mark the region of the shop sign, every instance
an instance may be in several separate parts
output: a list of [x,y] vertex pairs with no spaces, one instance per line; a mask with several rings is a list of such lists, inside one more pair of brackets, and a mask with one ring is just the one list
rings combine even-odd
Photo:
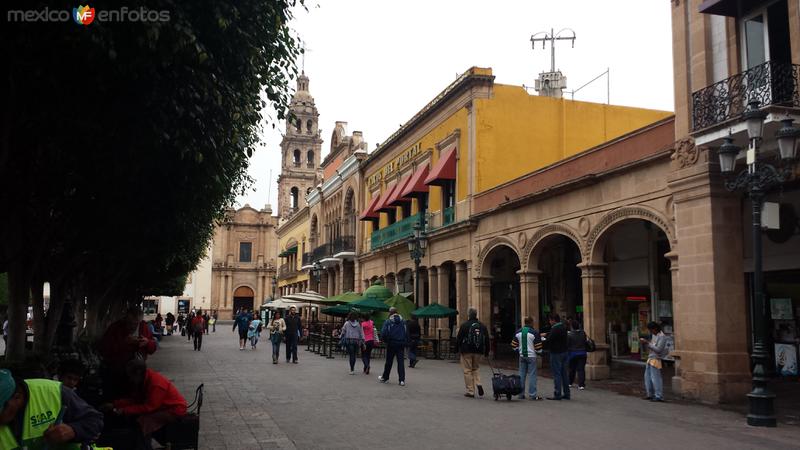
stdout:
[[418,156],[421,152],[421,143],[418,142],[403,152],[380,169],[375,173],[367,178],[367,187],[370,188],[381,182],[383,179],[387,178],[392,174],[400,170],[406,166]]

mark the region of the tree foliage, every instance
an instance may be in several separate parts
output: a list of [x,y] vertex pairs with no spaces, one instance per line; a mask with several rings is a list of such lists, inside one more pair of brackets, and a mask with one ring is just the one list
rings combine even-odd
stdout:
[[[148,0],[139,4],[148,10],[169,12],[169,21],[95,21],[86,27],[75,23],[7,23],[1,41],[7,56],[0,151],[0,197],[10,216],[0,224],[0,272],[8,270],[12,304],[18,304],[26,291],[44,281],[50,281],[56,292],[72,292],[77,299],[86,298],[98,318],[114,303],[138,301],[144,293],[172,292],[204,255],[216,218],[248,186],[247,166],[259,140],[265,108],[272,107],[278,120],[283,119],[290,98],[289,85],[297,71],[295,61],[301,49],[288,24],[296,0],[194,1]],[[71,9],[75,3],[25,2],[25,9]],[[21,309],[10,307],[12,333],[20,334],[18,321]],[[120,9],[128,3],[110,1],[102,6],[107,10]],[[12,357],[22,351],[20,341],[8,344]]]

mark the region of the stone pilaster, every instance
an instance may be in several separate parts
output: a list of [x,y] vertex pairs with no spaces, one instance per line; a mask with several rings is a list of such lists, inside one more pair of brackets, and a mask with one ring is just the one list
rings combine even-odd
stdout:
[[518,271],[520,282],[521,321],[528,316],[533,317],[535,326],[540,329],[541,325],[539,322],[540,313],[539,308],[539,278],[542,272],[537,270],[527,271],[528,272]]
[[594,340],[597,346],[597,351],[589,354],[586,369],[588,379],[596,380],[608,378],[610,374],[610,368],[608,359],[606,337],[605,296],[605,270],[606,264],[600,263],[585,263],[579,265],[582,272],[582,289],[584,313],[584,327],[588,336]]

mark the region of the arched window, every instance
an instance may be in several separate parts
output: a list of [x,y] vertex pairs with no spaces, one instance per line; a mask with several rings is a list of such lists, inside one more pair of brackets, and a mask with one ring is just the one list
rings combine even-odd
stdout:
[[309,167],[313,167],[314,165],[314,152],[313,150],[309,150],[308,152],[307,150],[307,166]]
[[290,191],[291,201],[290,205],[292,209],[298,209],[299,191],[297,187],[292,187]]
[[312,133],[313,121],[310,119],[308,119],[306,124],[307,126],[307,133],[310,134]]
[[302,124],[301,120],[298,117],[295,124],[296,130],[298,133],[301,132]]
[[295,166],[299,167],[301,164],[301,153],[299,149],[295,149],[293,155],[293,162]]

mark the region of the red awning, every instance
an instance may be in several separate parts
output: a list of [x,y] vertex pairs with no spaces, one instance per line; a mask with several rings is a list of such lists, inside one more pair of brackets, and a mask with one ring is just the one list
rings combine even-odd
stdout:
[[424,183],[424,181],[428,175],[429,171],[428,165],[426,164],[417,169],[403,189],[400,194],[403,197],[413,197],[428,193],[430,188]]
[[386,203],[387,206],[400,206],[405,203],[410,203],[413,199],[406,197],[402,197],[400,194],[405,188],[412,176],[409,175],[399,181],[396,188],[388,199]]
[[379,219],[379,214],[375,211],[375,207],[381,199],[381,195],[377,195],[372,198],[368,206],[362,213],[357,220],[364,221],[371,221]]
[[457,169],[456,162],[456,148],[455,144],[453,144],[441,152],[441,156],[435,165],[431,170],[429,175],[425,179],[424,183],[428,185],[443,185],[445,181],[456,179],[456,173]]
[[379,203],[375,207],[374,211],[379,212],[387,212],[391,211],[394,207],[388,201],[393,197],[395,192],[399,186],[399,183],[396,183],[385,191],[385,192],[382,196],[383,200]]

